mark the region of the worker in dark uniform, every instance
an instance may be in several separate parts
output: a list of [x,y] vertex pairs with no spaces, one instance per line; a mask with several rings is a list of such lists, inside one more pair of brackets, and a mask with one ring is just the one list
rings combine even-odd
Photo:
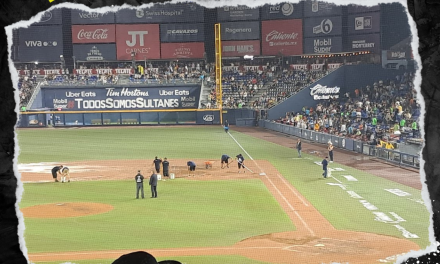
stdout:
[[226,167],[229,168],[229,161],[230,157],[228,155],[224,154],[221,157],[221,166],[222,170],[224,168],[224,164],[226,164]]
[[162,162],[162,161],[160,158],[159,160],[157,156],[156,156],[153,162],[153,164],[155,167],[156,172],[159,173],[160,173],[160,166]]
[[323,171],[324,171],[322,175],[325,178],[327,178],[328,172],[328,159],[327,155],[323,161],[322,160]]
[[301,141],[298,137],[298,140],[296,146],[298,153],[298,157],[301,158],[301,155],[302,145]]
[[169,162],[168,162],[166,157],[165,156],[163,163],[162,161],[163,171],[163,176],[169,177]]
[[246,172],[244,164],[244,156],[243,158],[242,154],[240,154],[236,156],[238,165],[238,171],[239,169],[238,173],[240,173],[240,169],[242,168],[244,173]]
[[151,170],[152,174],[150,177],[149,184],[151,186],[151,190],[152,194],[151,198],[157,198],[157,184],[158,180],[157,175],[154,171],[155,170]]
[[63,165],[59,165],[61,166],[57,166],[52,169],[52,175],[55,182],[59,182],[57,178],[58,173],[61,177],[62,176],[61,171],[61,170],[63,167]]
[[[189,175],[187,176],[190,176],[190,172],[193,171],[195,174],[196,164],[192,161],[188,161],[187,164],[189,172]],[[193,174],[194,176],[196,175],[194,174]]]
[[136,199],[139,199],[139,191],[141,191],[141,196],[143,200],[144,198],[144,189],[143,184],[144,176],[142,175],[140,170],[138,170],[138,172],[136,176],[135,177],[137,187],[136,188],[137,190],[136,195]]
[[224,125],[225,132],[228,133],[229,128],[229,124],[228,120],[225,120]]

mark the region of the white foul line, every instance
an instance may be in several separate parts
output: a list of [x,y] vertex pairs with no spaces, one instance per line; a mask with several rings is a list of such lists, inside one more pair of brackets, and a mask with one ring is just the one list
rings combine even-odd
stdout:
[[297,193],[292,187],[285,179],[285,178],[278,174],[277,175],[290,190],[294,193],[297,198],[301,200],[301,202],[306,206],[310,206],[306,203],[307,202],[303,200],[302,197],[297,194]]
[[[266,178],[272,185],[283,199],[294,213],[295,213],[298,218],[303,224],[306,228],[311,234],[313,236],[315,236],[315,234],[306,223],[299,214],[294,208],[280,191],[265,173],[264,175]],[[228,133],[230,136],[237,144],[249,157],[255,164],[260,170],[262,173],[263,171],[259,165],[257,163],[249,154],[238,142],[229,132]]]

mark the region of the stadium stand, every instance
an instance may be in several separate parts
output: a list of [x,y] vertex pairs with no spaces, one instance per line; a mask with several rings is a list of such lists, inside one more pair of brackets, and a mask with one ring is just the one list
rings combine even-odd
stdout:
[[286,113],[286,116],[274,121],[276,122],[295,126],[303,129],[307,129],[351,138],[370,143],[372,145],[377,145],[380,140],[394,141],[399,142],[411,138],[420,138],[418,119],[420,115],[420,106],[416,98],[416,92],[413,86],[414,73],[410,72],[406,72],[401,76],[396,76],[395,80],[390,80],[375,82],[372,87],[368,86],[356,89],[351,94],[347,93],[341,98],[329,100],[318,104],[315,109],[309,106],[304,106],[301,112],[295,113]]

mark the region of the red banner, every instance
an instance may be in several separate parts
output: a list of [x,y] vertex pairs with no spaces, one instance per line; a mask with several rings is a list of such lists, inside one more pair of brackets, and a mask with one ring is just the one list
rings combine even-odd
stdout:
[[291,20],[282,20],[262,21],[262,51],[263,55],[299,55],[303,54],[303,46],[302,19],[293,19]]
[[116,25],[116,33],[118,37],[116,42],[117,50],[117,60],[132,60],[131,53],[134,52],[136,60],[155,59],[160,59],[160,49],[159,28],[159,24],[137,24],[133,25]]
[[258,40],[253,40],[251,41],[222,41],[221,46],[222,44],[222,56],[225,57],[241,57],[245,55],[251,55],[256,56],[260,55],[260,41]]
[[32,75],[43,75],[41,76],[48,75],[60,75],[65,74],[62,70],[58,69],[36,69],[32,70],[18,70],[18,74],[21,76],[28,76],[32,71]]
[[115,25],[111,25],[107,24],[108,25],[72,25],[72,42],[75,43],[115,43]]
[[161,43],[161,54],[162,59],[176,59],[183,58],[181,59],[189,58],[193,58],[200,59],[204,57],[204,52],[205,50],[203,42],[189,42],[185,43]]
[[130,75],[135,73],[133,69],[127,68],[118,68],[114,69],[74,69],[73,72],[74,74],[83,75],[103,75],[107,74],[124,75]]

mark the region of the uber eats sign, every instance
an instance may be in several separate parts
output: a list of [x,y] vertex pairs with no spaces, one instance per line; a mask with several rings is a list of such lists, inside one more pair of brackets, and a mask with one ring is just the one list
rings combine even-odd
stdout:
[[192,85],[194,86],[183,86],[154,88],[138,87],[84,88],[42,88],[43,102],[43,107],[76,111],[116,110],[129,110],[168,109],[198,109],[201,86]]

